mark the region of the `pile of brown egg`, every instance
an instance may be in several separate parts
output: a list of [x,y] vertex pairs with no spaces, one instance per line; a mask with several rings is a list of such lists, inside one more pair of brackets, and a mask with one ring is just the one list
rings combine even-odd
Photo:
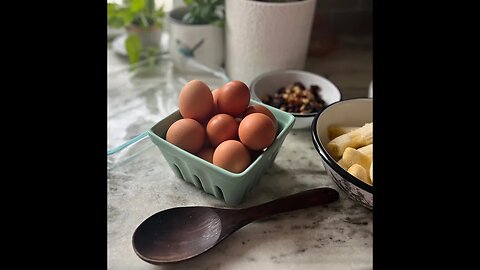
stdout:
[[192,80],[183,87],[179,95],[178,104],[180,113],[183,117],[172,124],[167,131],[166,140],[171,143],[201,158],[233,173],[239,173],[243,171],[267,148],[275,141],[277,129],[277,121],[272,112],[262,105],[250,105],[250,92],[248,86],[240,81],[234,80],[213,91],[203,82],[199,80]]

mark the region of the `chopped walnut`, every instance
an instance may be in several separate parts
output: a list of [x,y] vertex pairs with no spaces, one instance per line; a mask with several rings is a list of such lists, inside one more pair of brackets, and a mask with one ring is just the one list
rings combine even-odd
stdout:
[[294,84],[289,85],[286,87],[282,87],[273,95],[268,95],[262,98],[262,102],[280,109],[284,111],[296,113],[310,113],[319,112],[326,106],[325,102],[318,93],[322,89],[317,85],[312,85],[307,89],[303,84],[299,82],[295,82]]

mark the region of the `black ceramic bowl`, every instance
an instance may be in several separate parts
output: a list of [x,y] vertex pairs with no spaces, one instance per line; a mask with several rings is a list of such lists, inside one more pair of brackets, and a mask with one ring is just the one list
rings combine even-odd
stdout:
[[357,98],[353,99],[343,100],[332,104],[328,106],[314,118],[311,128],[312,139],[315,147],[321,158],[321,160],[330,178],[335,182],[338,187],[348,195],[348,197],[368,208],[373,210],[373,186],[362,181],[353,176],[341,167],[327,151],[325,146],[329,142],[328,131],[328,127],[332,125],[349,126],[363,126],[365,123],[373,121],[373,100],[370,98]]

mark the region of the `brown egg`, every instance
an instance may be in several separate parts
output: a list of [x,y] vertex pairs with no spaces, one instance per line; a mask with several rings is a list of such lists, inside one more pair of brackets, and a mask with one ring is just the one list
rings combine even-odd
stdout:
[[205,135],[204,142],[202,149],[208,147],[212,147],[212,144],[210,142],[206,133],[206,129],[207,127],[208,121],[207,121],[203,123],[201,123],[205,131]]
[[273,121],[269,117],[264,114],[260,113],[253,113],[246,116],[240,123],[238,131],[240,140],[247,147],[252,150],[260,150],[265,148],[271,145],[275,139],[276,135],[275,127]]
[[238,138],[238,128],[239,124],[233,117],[227,114],[217,114],[211,118],[207,125],[206,129],[206,133],[209,140],[212,145],[216,147],[221,143],[227,140],[232,140]]
[[243,115],[244,117],[252,113],[262,113],[268,116],[274,122],[275,128],[275,132],[277,129],[277,121],[274,115],[269,109],[264,106],[259,104],[254,104],[256,105],[251,105],[244,111]]
[[166,136],[166,140],[171,143],[189,152],[194,154],[198,152],[202,147],[204,143],[205,137],[205,130],[203,126],[195,120],[187,118],[188,119],[180,119],[175,122],[171,125],[167,131]]
[[213,164],[225,169],[231,172],[235,173],[239,173],[245,170],[251,163],[251,159],[250,154],[247,148],[240,142],[236,140],[228,140],[221,143],[215,150],[213,156]]
[[218,88],[212,91],[212,92],[214,103],[214,114],[217,114],[218,112],[218,97],[220,93],[221,88]]
[[202,148],[196,155],[201,158],[211,163],[213,163],[213,156],[215,149],[216,148],[210,147],[204,147],[206,148]]
[[196,120],[200,122],[204,121],[209,118],[212,113],[214,109],[214,103],[213,96],[209,88],[206,84],[199,80],[192,80],[185,85],[180,92],[178,100],[179,110],[183,118],[191,118]]
[[240,81],[231,81],[222,86],[220,95],[218,97],[217,106],[219,113],[224,113],[229,114],[234,117],[239,115],[246,110],[250,102],[250,93],[249,89],[247,85]]

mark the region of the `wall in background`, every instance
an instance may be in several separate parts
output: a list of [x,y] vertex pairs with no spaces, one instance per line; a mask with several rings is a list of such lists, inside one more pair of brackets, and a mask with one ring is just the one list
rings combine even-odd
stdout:
[[310,56],[322,56],[352,40],[363,40],[359,46],[371,46],[371,41],[373,21],[373,0],[317,0],[314,23],[313,23],[309,53]]

